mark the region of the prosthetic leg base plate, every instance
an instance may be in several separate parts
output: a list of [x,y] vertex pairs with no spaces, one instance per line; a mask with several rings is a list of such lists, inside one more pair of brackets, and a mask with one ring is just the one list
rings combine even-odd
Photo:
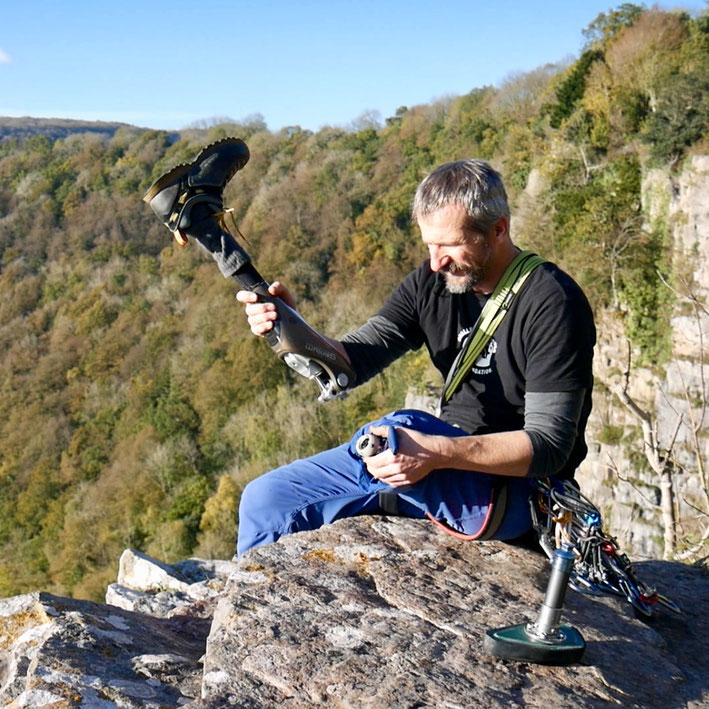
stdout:
[[487,653],[499,658],[540,664],[559,665],[570,664],[580,661],[585,649],[585,642],[579,631],[570,626],[559,626],[559,632],[564,636],[561,641],[552,643],[542,641],[531,636],[527,633],[526,624],[521,624],[488,631],[484,639],[483,648]]

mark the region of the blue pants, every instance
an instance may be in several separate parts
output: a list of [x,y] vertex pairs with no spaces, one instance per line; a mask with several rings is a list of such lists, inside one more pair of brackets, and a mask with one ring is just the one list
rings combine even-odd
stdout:
[[[348,443],[281,467],[250,482],[244,490],[240,501],[237,551],[240,558],[250,548],[274,542],[282,535],[317,528],[341,518],[379,512],[378,498],[380,491],[393,489],[372,477],[355,451],[356,440],[374,425],[389,425],[417,430],[425,433],[457,437],[467,435],[464,431],[422,411],[404,410],[392,413],[359,429]],[[434,470],[414,485],[397,488],[399,513],[409,517],[422,518],[428,513],[460,532],[472,535],[478,533],[487,515],[493,482],[500,476],[451,469]],[[504,478],[508,485],[508,504],[502,524],[494,535],[494,539],[513,539],[532,529],[528,500],[531,492],[529,481],[524,478]]]

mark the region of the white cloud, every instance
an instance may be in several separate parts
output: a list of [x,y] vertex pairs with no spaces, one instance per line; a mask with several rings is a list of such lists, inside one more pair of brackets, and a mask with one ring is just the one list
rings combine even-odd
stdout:
[[0,64],[6,63],[10,63],[11,61],[10,55],[6,52],[0,48]]

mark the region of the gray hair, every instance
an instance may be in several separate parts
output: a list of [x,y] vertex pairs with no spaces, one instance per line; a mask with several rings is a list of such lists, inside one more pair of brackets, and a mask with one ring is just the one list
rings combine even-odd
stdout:
[[415,221],[450,204],[458,204],[466,210],[469,219],[468,226],[473,232],[486,234],[499,218],[510,216],[507,196],[501,176],[487,162],[477,159],[466,159],[443,164],[428,174],[418,186],[413,203],[412,220]]

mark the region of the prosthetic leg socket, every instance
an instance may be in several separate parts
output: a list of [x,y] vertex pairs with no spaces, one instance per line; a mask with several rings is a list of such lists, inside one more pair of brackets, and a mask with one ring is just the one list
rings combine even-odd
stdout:
[[488,631],[485,638],[483,647],[486,652],[499,658],[543,664],[561,665],[579,662],[585,650],[585,642],[579,631],[572,627],[559,625],[565,595],[569,579],[574,563],[574,556],[571,551],[564,549],[557,549],[554,554],[551,573],[544,601],[536,622],[511,626]]

